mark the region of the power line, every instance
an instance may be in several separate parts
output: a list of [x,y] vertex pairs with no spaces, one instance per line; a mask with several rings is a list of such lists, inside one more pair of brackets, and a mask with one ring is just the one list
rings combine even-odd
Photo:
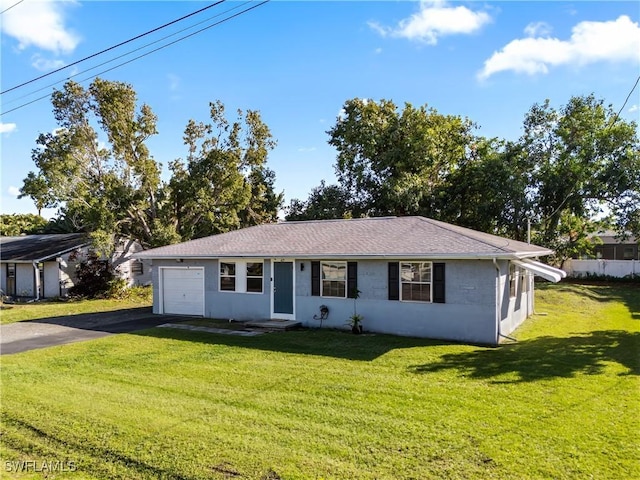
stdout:
[[37,93],[55,86],[61,83],[69,80],[96,69],[139,51],[168,39],[188,30],[192,29],[199,25],[206,23],[215,18],[217,18],[253,2],[250,0],[235,6],[201,21],[151,42],[91,67],[60,80],[55,81],[43,87],[39,88],[19,97],[17,97],[7,101],[3,101],[3,106],[17,103],[20,100],[31,96]]
[[73,66],[107,52],[136,40],[181,21],[218,5],[226,1],[227,0],[218,0],[218,1],[191,13],[160,26],[122,42],[95,53],[69,64],[20,84],[3,91],[0,94],[1,95],[17,89],[24,86]]
[[18,5],[24,1],[25,0],[19,0],[19,1],[5,9],[6,10],[1,11],[0,14],[1,15]]
[[640,81],[640,75],[639,75],[636,80],[634,84],[626,98],[622,106],[615,116],[609,127],[609,128],[613,126],[615,124],[626,105],[633,92],[638,85]]
[[[179,38],[169,43],[126,61],[88,77],[79,81],[81,83],[113,70],[156,52],[181,41],[200,33],[211,28],[226,22],[247,12],[268,3],[271,0],[265,0],[237,13],[201,29]],[[29,105],[51,96],[48,94],[22,104],[12,109],[0,113],[3,115],[10,113]]]

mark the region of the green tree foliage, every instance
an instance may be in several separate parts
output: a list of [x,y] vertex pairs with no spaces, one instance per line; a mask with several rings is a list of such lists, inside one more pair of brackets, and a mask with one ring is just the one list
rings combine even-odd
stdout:
[[478,137],[470,148],[468,154],[462,158],[446,177],[445,182],[436,190],[434,202],[436,213],[441,220],[482,231],[506,236],[519,240],[527,240],[527,219],[532,209],[531,194],[529,187],[531,164],[518,144],[495,139],[488,140]]
[[14,236],[44,233],[47,223],[45,219],[38,215],[32,214],[2,214],[0,217],[0,236]]
[[210,104],[211,123],[189,121],[184,133],[184,142],[188,149],[187,161],[176,160],[169,165],[173,174],[169,185],[167,214],[175,231],[183,239],[197,238],[236,229],[242,226],[275,221],[282,201],[282,194],[275,194],[273,186],[275,179],[274,173],[266,167],[268,153],[275,145],[272,135],[257,111],[237,112],[237,118],[232,124],[226,119],[224,105],[219,101]]
[[589,219],[608,210],[619,231],[629,230],[638,234],[636,219],[640,208],[640,143],[635,122],[627,122],[617,117],[611,106],[606,107],[601,101],[591,95],[573,97],[559,111],[551,107],[549,101],[534,105],[525,117],[524,132],[520,142],[533,167],[531,183],[535,206],[534,215],[536,230],[536,241],[546,246],[557,248],[558,233],[569,227],[562,222],[572,218]]
[[329,144],[337,148],[338,154],[335,168],[340,185],[349,195],[362,213],[369,215],[407,215],[432,210],[435,191],[444,184],[447,176],[464,157],[467,149],[473,140],[473,125],[469,120],[456,116],[441,115],[434,109],[423,106],[415,108],[407,102],[401,112],[392,101],[386,100],[377,101],[353,99],[346,102],[335,126],[327,132],[330,137]]
[[640,153],[637,124],[619,119],[611,107],[591,95],[573,97],[558,111],[547,102],[534,105],[525,116],[523,136],[515,143],[473,135],[474,123],[460,117],[443,115],[425,106],[416,109],[407,103],[401,112],[393,102],[355,99],[345,102],[343,113],[329,132],[329,143],[337,149],[336,172],[339,184],[334,186],[321,185],[313,190],[306,201],[293,200],[288,209],[288,219],[307,219],[369,215],[421,215],[520,240],[527,240],[527,224],[531,222],[533,242],[556,250],[560,258],[588,251],[592,246],[586,239],[600,224],[592,219],[608,214],[620,232],[628,231],[640,237]]
[[[149,243],[153,235],[151,228],[157,209],[156,198],[160,180],[160,168],[150,155],[145,143],[156,131],[156,117],[146,104],[137,109],[136,92],[126,83],[106,81],[98,78],[86,89],[72,81],[67,82],[62,90],[55,91],[52,98],[54,116],[59,126],[55,132],[40,135],[36,142],[38,146],[32,153],[32,158],[39,172],[29,174],[21,191],[23,196],[28,195],[40,206],[61,206],[61,212],[68,219],[73,219],[76,230],[90,232],[94,237],[98,251],[109,251],[115,235],[140,239],[144,243]],[[104,146],[99,140],[99,129],[106,137],[107,142]]]
[[226,120],[222,103],[211,103],[211,124],[188,122],[184,138],[188,150],[187,162],[176,160],[170,164],[171,178],[167,183],[161,182],[161,165],[154,159],[146,145],[147,140],[157,134],[156,126],[157,118],[148,105],[138,106],[137,96],[131,85],[97,78],[87,89],[71,80],[52,95],[53,113],[59,128],[53,132],[39,135],[31,156],[38,170],[28,174],[20,195],[31,197],[38,209],[59,207],[59,217],[50,226],[50,231],[78,231],[90,233],[98,254],[110,253],[116,236],[136,239],[146,246],[159,246],[226,231],[243,226],[275,221],[284,195],[274,193],[275,173],[266,167],[267,154],[276,144],[257,111],[238,112],[238,120],[231,124]]
[[328,185],[322,180],[320,185],[314,188],[305,202],[298,199],[293,199],[287,209],[286,218],[289,221],[348,218],[352,218],[352,205],[348,193],[339,185]]

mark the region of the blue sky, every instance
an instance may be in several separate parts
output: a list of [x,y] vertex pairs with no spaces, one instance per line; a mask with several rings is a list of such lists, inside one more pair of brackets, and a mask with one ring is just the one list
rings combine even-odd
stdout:
[[[523,117],[532,104],[550,99],[554,106],[562,106],[571,96],[593,93],[619,109],[640,73],[640,8],[638,2],[582,1],[531,2],[357,1],[302,2],[274,0],[236,18],[101,76],[132,84],[142,102],[149,104],[158,116],[158,135],[148,142],[152,155],[166,167],[169,161],[186,155],[181,136],[188,120],[208,121],[208,102],[220,99],[231,114],[236,108],[259,110],[278,143],[267,163],[276,173],[278,191],[284,190],[287,204],[291,198],[304,198],[323,179],[334,182],[335,151],[327,144],[327,134],[346,100],[357,97],[433,106],[441,113],[466,116],[477,123],[481,135],[515,139],[520,137]],[[1,13],[1,82],[3,91],[211,4],[199,1],[74,1],[0,0]],[[56,127],[48,98],[3,115],[0,122],[1,156],[1,213],[36,213],[30,199],[17,200],[16,193],[28,171],[35,169],[30,154],[39,133],[53,131]],[[51,92],[53,87],[31,92],[219,14],[226,17],[252,5],[227,1],[198,15],[118,49],[1,96],[3,112]],[[638,120],[640,99],[637,88],[620,115],[625,119]],[[127,57],[73,78],[81,80],[132,57]],[[212,23],[214,19],[149,48],[154,48]]]

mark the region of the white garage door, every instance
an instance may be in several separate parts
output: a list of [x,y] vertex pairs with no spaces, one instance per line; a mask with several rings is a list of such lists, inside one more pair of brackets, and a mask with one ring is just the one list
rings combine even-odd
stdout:
[[167,314],[192,315],[196,315],[200,316],[204,315],[204,268],[162,268],[162,287],[163,309],[162,313]]

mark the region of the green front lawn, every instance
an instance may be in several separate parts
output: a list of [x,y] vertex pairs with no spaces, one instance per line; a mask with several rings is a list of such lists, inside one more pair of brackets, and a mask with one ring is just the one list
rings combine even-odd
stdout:
[[137,287],[132,289],[126,297],[121,299],[86,299],[50,301],[45,300],[36,302],[26,303],[0,304],[0,323],[5,324],[23,321],[34,320],[52,317],[111,311],[123,309],[151,306],[151,289],[146,287]]
[[48,476],[54,478],[375,479],[444,478],[455,479],[572,478],[621,479],[640,478],[640,337],[640,295],[637,286],[583,286],[564,284],[539,287],[535,311],[548,314],[535,316],[515,334],[519,343],[489,348],[382,335],[358,336],[336,331],[296,331],[251,337],[205,334],[180,330],[156,329],[2,357],[2,404],[1,469],[7,460],[72,461],[79,471]]

